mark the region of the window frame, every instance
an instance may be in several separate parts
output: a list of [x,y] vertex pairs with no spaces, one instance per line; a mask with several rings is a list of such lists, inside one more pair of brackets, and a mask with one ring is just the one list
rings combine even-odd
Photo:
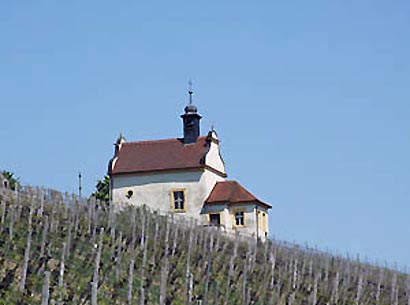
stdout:
[[214,215],[219,215],[219,225],[220,227],[223,223],[222,222],[221,212],[208,212],[208,224],[212,226],[214,225],[211,222],[211,214]]
[[[233,228],[242,228],[246,227],[246,216],[245,218],[246,210],[244,209],[236,209],[232,210],[232,224]],[[243,217],[242,220],[243,224],[239,224],[239,226],[236,221],[236,213],[243,213]]]
[[[186,211],[186,201],[187,203],[186,196],[186,188],[174,188],[170,190],[170,210],[176,213],[185,213]],[[175,198],[174,196],[175,192],[182,192],[184,197],[183,206],[183,208],[181,209],[176,209],[175,206]]]

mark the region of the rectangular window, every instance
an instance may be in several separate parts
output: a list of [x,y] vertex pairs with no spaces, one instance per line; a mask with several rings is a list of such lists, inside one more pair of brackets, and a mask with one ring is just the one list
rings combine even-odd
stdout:
[[210,225],[219,226],[221,224],[220,219],[220,214],[218,213],[214,213],[212,214],[213,213],[209,214],[209,217]]
[[243,226],[245,225],[244,216],[244,212],[242,211],[237,211],[239,212],[235,212],[235,225],[238,226]]
[[174,190],[172,193],[173,207],[174,211],[185,211],[185,194],[184,190]]

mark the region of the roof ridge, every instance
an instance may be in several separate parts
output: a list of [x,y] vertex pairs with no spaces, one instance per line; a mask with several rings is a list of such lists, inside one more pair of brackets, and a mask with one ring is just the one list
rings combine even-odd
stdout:
[[253,193],[243,186],[237,181],[235,181],[236,185],[237,188],[241,189],[251,196],[255,198],[256,200],[257,198]]
[[[128,142],[124,142],[123,145],[138,144],[148,144],[162,142],[180,141],[184,140],[182,139],[184,138],[168,138],[166,139],[150,140],[136,141]],[[206,136],[200,136],[197,138],[206,138]]]
[[[203,168],[208,166],[202,160],[207,151],[206,136],[200,136],[195,143],[185,144],[182,138],[173,138],[133,142],[124,142],[122,148],[119,149],[116,162],[110,173],[112,175],[127,173],[134,173],[151,171],[170,170],[194,168]],[[218,171],[209,166],[210,170]]]
[[259,204],[263,205],[268,208],[271,208],[271,206],[257,198],[256,196],[243,186],[239,182],[235,180],[227,180],[225,181],[221,181],[217,182],[218,187],[215,185],[205,202],[206,203],[219,203],[223,202],[228,203],[255,202]]

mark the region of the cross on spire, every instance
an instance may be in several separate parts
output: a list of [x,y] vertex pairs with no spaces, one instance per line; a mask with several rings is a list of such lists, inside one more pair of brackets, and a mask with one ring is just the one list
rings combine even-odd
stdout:
[[199,122],[202,117],[198,114],[197,107],[193,103],[193,96],[192,81],[189,81],[188,84],[189,103],[184,109],[184,114],[180,116],[183,120],[184,134],[184,144],[195,143],[200,134],[200,126]]
[[193,93],[192,86],[192,81],[189,81],[189,92],[188,90],[189,96],[189,104],[192,105],[192,97]]

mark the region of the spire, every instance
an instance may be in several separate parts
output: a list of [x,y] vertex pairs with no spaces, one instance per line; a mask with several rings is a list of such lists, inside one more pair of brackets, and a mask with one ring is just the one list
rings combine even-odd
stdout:
[[185,144],[195,143],[197,139],[200,134],[200,126],[199,122],[201,117],[197,112],[197,107],[193,104],[192,97],[193,96],[192,83],[193,82],[189,81],[189,88],[188,92],[189,96],[189,104],[185,107],[184,111],[185,113],[180,117],[183,119],[184,141]]
[[189,97],[189,103],[185,108],[185,112],[186,114],[191,113],[197,113],[197,108],[193,103],[193,96],[192,83],[193,82],[189,81],[189,87],[188,91]]

